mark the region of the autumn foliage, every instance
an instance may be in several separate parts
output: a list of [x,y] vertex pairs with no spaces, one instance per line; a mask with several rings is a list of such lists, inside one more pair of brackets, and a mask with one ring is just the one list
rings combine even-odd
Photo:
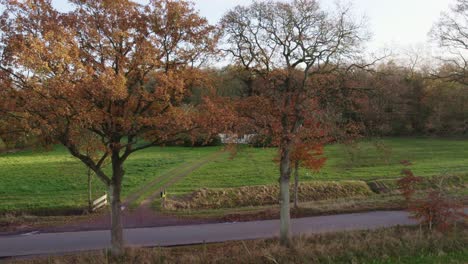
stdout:
[[[56,10],[50,0],[31,0],[19,1],[1,0],[3,13],[0,18],[1,57],[0,70],[0,110],[2,117],[0,128],[3,135],[34,135],[46,144],[61,143],[77,158],[90,168],[108,189],[111,198],[112,224],[112,249],[114,254],[121,254],[123,245],[122,221],[120,216],[122,183],[125,175],[124,165],[129,156],[137,151],[154,146],[169,144],[180,139],[181,135],[205,134],[210,135],[217,132],[229,115],[220,110],[217,101],[206,98],[199,104],[191,104],[187,99],[195,85],[210,89],[212,83],[201,66],[214,51],[218,38],[216,29],[197,13],[190,2],[170,0],[151,1],[145,6],[130,0],[71,0],[73,10],[66,13]],[[104,170],[105,161],[110,161],[111,172]],[[10,125],[5,128],[3,121]]]
[[[454,227],[460,221],[467,218],[467,216],[464,212],[464,207],[463,203],[447,195],[443,185],[443,181],[437,186],[428,192],[427,195],[421,198],[415,197],[418,183],[422,183],[423,179],[414,175],[410,169],[406,168],[401,173],[405,176],[397,182],[400,192],[404,197],[408,207],[408,209],[411,213],[413,218],[417,219],[421,225],[425,225],[431,230],[435,228],[440,231],[444,232]],[[412,164],[406,161],[401,163],[406,166],[410,166]]]
[[424,180],[420,177],[415,176],[413,172],[408,168],[404,168],[401,173],[405,176],[403,177],[397,181],[397,184],[402,195],[403,195],[407,202],[409,202],[413,196],[416,191],[416,186],[417,184],[422,182]]
[[309,169],[313,171],[318,171],[322,168],[325,163],[327,159],[324,155],[324,148],[322,144],[316,144],[318,145],[303,143],[301,143],[294,146],[291,156],[291,159],[293,162],[298,161],[300,165],[305,168]]

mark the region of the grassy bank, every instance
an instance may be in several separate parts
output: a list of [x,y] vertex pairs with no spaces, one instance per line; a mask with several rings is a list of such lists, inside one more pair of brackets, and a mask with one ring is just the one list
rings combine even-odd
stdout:
[[34,259],[10,261],[10,263],[20,264],[35,263],[58,263],[163,263],[305,263],[425,263],[465,263],[468,258],[468,232],[465,227],[447,235],[421,232],[416,228],[400,228],[336,233],[295,238],[292,243],[292,247],[288,249],[279,246],[277,240],[263,240],[231,242],[218,244],[170,248],[136,249],[128,250],[126,255],[117,261],[110,261],[104,252],[93,252],[67,256],[47,257],[41,257]]
[[[278,185],[266,185],[262,186],[248,186],[236,188],[212,189],[202,189],[193,193],[184,199],[174,200],[169,199],[166,203],[166,208],[171,209],[213,209],[268,205],[278,204],[278,199],[280,191]],[[365,182],[361,181],[315,181],[311,182],[300,183],[298,187],[298,193],[300,201],[312,201],[329,200],[343,198],[348,198],[360,196],[368,196],[372,194],[371,190]],[[291,189],[291,196],[293,195]]]

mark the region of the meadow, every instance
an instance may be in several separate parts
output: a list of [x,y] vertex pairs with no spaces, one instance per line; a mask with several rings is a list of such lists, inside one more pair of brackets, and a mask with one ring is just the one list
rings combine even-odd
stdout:
[[[447,174],[468,174],[468,140],[454,139],[403,138],[391,138],[378,140],[366,140],[353,145],[334,144],[326,147],[325,155],[328,159],[324,168],[319,172],[301,170],[301,180],[358,180],[389,179],[399,177],[402,167],[400,160],[410,160],[413,164],[412,168],[417,175],[428,176]],[[74,210],[87,206],[87,169],[77,160],[70,155],[65,148],[57,146],[51,151],[26,150],[12,154],[0,154],[0,213],[25,211],[46,213],[57,210]],[[186,177],[177,182],[168,189],[168,194],[185,194],[201,188],[221,188],[273,184],[277,183],[278,175],[277,165],[273,161],[277,153],[275,148],[259,148],[241,147],[234,157],[228,152],[222,152],[213,160],[194,171]],[[124,197],[144,186],[164,173],[169,173],[184,164],[197,161],[221,149],[221,147],[187,148],[181,147],[162,147],[138,152],[131,156],[126,165],[126,174],[123,185]],[[101,183],[93,176],[93,193],[95,197],[103,195],[105,190]]]
[[[83,164],[75,158],[71,156],[65,148],[56,145],[52,151],[27,150],[11,154],[0,155],[0,212],[25,211],[41,212],[46,214],[53,211],[63,211],[73,210],[87,206],[87,170]],[[162,147],[160,148],[152,148],[138,152],[131,156],[125,165],[126,176],[123,183],[123,193],[124,197],[161,175],[183,164],[218,151],[219,147],[194,148],[174,147]],[[93,175],[92,180],[92,190],[94,197],[102,196],[105,192],[104,185]]]
[[[450,139],[415,138],[388,138],[375,140],[364,140],[352,145],[335,144],[326,146],[324,156],[328,159],[325,165],[318,173],[300,168],[300,177],[302,181],[317,180],[362,180],[367,181],[379,179],[392,179],[400,177],[403,166],[400,162],[406,159],[412,163],[411,168],[417,176],[435,176],[447,174],[452,175],[468,175],[468,140]],[[177,193],[186,193],[202,188],[220,188],[239,187],[247,185],[261,185],[277,183],[278,175],[278,168],[274,161],[278,151],[273,148],[255,148],[245,147],[238,150],[236,155],[232,158],[230,153],[224,153],[222,157],[202,167],[183,180],[175,184],[170,191]]]

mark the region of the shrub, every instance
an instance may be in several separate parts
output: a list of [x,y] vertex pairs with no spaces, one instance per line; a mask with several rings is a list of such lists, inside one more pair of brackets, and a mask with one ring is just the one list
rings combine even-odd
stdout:
[[221,146],[222,142],[221,138],[217,135],[212,136],[200,134],[193,137],[189,136],[187,136],[183,137],[183,146],[188,147],[193,147],[212,146]]
[[251,138],[250,145],[253,147],[258,148],[273,147],[277,147],[277,144],[274,144],[272,140],[272,137],[270,136],[258,134]]
[[405,198],[407,202],[409,201],[416,191],[416,186],[417,184],[422,182],[423,181],[422,177],[418,177],[414,175],[412,171],[409,169],[406,169],[402,170],[402,175],[406,175],[405,176],[398,180],[397,184],[401,193]]
[[7,150],[7,147],[3,140],[0,138],[0,153],[1,153]]
[[452,228],[458,222],[462,219],[466,219],[467,215],[463,211],[464,205],[450,197],[440,190],[432,190],[425,199],[421,199],[413,200],[409,209],[412,213],[414,218],[418,220],[420,224],[425,225],[431,230],[434,226],[440,231],[445,231]]
[[463,211],[464,207],[464,204],[448,196],[445,191],[444,178],[439,178],[439,182],[432,181],[431,183],[437,186],[431,190],[426,197],[419,199],[415,198],[414,195],[416,191],[416,185],[421,183],[423,181],[421,177],[416,177],[410,169],[404,169],[402,172],[405,176],[398,181],[398,185],[401,193],[404,197],[408,205],[408,210],[412,213],[412,217],[418,220],[421,225],[426,225],[431,230],[435,227],[440,231],[445,231],[455,226],[457,222],[468,217]]
[[182,134],[178,136],[178,138],[174,142],[166,144],[166,146],[175,146],[194,147],[215,146],[219,146],[223,145],[221,138],[217,135],[200,134],[192,135],[186,134]]

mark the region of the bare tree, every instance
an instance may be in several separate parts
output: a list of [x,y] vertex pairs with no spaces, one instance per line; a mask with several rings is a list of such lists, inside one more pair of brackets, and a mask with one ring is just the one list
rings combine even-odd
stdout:
[[356,60],[361,51],[361,43],[367,38],[363,32],[364,24],[353,19],[349,7],[338,6],[335,13],[324,11],[316,0],[296,0],[285,3],[277,1],[256,1],[248,6],[238,6],[228,12],[222,19],[222,26],[226,43],[223,50],[231,56],[236,64],[245,68],[256,78],[262,79],[268,89],[263,95],[273,99],[274,105],[279,106],[278,116],[280,129],[279,135],[280,163],[280,189],[281,223],[280,232],[282,245],[288,245],[290,240],[290,201],[289,186],[291,174],[291,153],[297,137],[311,112],[315,112],[310,101],[318,94],[314,86],[312,79],[319,75],[332,73],[345,65],[349,66]]
[[438,42],[439,46],[445,49],[451,55],[441,59],[444,64],[444,74],[436,74],[436,77],[452,80],[467,85],[468,81],[467,75],[468,71],[468,0],[457,0],[454,6],[452,6],[448,12],[442,13],[442,17],[440,19],[434,26],[430,33],[431,37]]

